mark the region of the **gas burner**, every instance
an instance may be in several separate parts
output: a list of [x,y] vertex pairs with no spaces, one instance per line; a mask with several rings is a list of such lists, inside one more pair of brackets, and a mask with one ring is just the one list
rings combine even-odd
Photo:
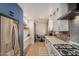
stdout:
[[54,47],[58,49],[62,49],[67,48],[65,49],[70,48],[71,48],[75,49],[76,48],[71,45],[67,44],[54,44]]
[[76,48],[75,46],[68,44],[54,44],[54,46],[57,50],[62,56],[79,56],[79,51],[78,47]]
[[59,53],[63,56],[74,56],[75,54],[67,49],[58,49]]
[[73,50],[74,53],[79,56],[79,49],[75,49],[77,50]]

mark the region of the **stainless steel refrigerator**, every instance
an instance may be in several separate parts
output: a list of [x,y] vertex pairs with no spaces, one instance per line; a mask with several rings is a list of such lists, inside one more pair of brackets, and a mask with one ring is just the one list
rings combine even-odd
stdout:
[[18,28],[19,26],[18,25],[18,21],[14,19],[4,16],[0,16],[0,55],[5,56],[10,56],[19,55],[20,54],[19,41],[19,37],[18,34],[19,36],[19,32]]

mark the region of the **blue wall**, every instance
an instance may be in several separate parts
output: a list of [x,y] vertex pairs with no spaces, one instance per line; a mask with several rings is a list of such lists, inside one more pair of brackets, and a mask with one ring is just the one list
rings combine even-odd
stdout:
[[23,55],[23,13],[22,9],[17,5],[19,4],[13,3],[0,3],[0,13],[15,19],[19,21],[19,34],[20,46],[20,55]]

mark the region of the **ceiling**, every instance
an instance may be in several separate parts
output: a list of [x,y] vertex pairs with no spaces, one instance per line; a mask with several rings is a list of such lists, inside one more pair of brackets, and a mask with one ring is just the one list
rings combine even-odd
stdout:
[[40,18],[43,19],[48,19],[49,16],[53,7],[54,7],[54,4],[48,3],[18,3],[19,6],[23,9],[24,15],[24,16],[37,20]]

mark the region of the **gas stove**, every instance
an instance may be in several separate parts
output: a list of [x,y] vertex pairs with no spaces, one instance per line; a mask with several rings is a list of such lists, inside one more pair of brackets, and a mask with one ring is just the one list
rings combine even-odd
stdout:
[[79,56],[79,47],[75,45],[65,44],[54,44],[54,46],[59,53],[63,56]]

